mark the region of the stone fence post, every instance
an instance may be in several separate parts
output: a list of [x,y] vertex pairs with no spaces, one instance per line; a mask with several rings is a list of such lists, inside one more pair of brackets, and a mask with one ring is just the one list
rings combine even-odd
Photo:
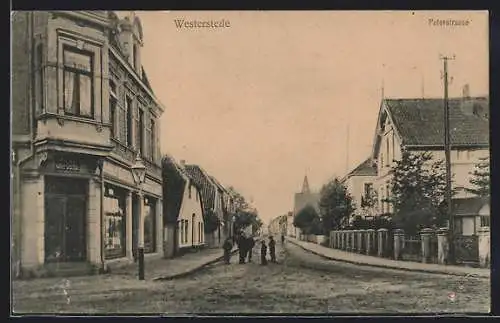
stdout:
[[369,229],[365,231],[366,250],[365,248],[365,250],[367,255],[369,255],[373,252],[371,251],[377,247],[375,246],[374,245],[374,240],[375,230],[373,229]]
[[393,231],[394,237],[394,259],[399,261],[402,257],[402,251],[403,253],[405,235],[404,230],[400,229],[396,229]]
[[489,267],[490,265],[490,236],[490,227],[481,227],[478,231],[478,238],[479,256],[480,266],[483,267]]
[[422,263],[428,263],[430,262],[431,250],[431,235],[435,232],[431,229],[429,228],[425,228],[420,232],[421,240],[421,241]]
[[377,254],[379,257],[383,257],[385,253],[387,236],[388,234],[388,229],[382,228],[377,230],[378,238],[378,245]]
[[363,253],[364,248],[363,243],[363,237],[365,230],[358,230],[357,233],[357,242],[358,246],[357,250],[359,253]]
[[438,245],[438,264],[444,265],[448,263],[449,255],[449,243],[448,228],[440,228],[437,233]]
[[356,234],[357,230],[352,230],[350,231],[351,237],[351,250],[349,251],[354,252],[355,252],[357,248],[356,238]]
[[358,230],[353,230],[351,231],[352,233],[352,250],[350,251],[355,252],[356,252],[358,248],[357,234]]

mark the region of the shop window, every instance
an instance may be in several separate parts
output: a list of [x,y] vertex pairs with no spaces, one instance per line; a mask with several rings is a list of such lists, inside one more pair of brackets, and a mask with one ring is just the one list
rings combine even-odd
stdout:
[[151,253],[156,252],[156,211],[155,213],[156,200],[151,198],[146,198],[145,202],[144,219],[144,249],[145,253]]
[[105,226],[105,257],[108,259],[123,257],[126,255],[126,214],[125,209],[126,201],[125,192],[113,186],[106,186],[104,200]]
[[86,117],[93,117],[94,110],[93,103],[93,64],[92,55],[87,52],[66,46],[65,45],[63,54],[64,70],[63,76],[64,98],[64,108],[66,114]]
[[190,221],[186,220],[184,222],[184,233],[185,231],[184,239],[185,237],[184,242],[185,243],[189,242],[188,241],[189,224],[189,222]]

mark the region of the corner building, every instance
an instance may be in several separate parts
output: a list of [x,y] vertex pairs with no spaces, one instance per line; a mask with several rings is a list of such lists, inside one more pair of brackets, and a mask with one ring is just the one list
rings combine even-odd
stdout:
[[[16,270],[23,269],[101,266],[134,260],[137,248],[143,241],[146,257],[162,255],[162,183],[160,158],[159,119],[164,109],[152,91],[141,63],[143,36],[140,20],[132,14],[120,20],[114,12],[102,11],[56,11],[52,12],[16,12],[12,20],[13,45],[12,50],[12,166],[13,175],[12,254]],[[138,152],[147,168],[145,182],[141,185],[135,182],[131,169]]]

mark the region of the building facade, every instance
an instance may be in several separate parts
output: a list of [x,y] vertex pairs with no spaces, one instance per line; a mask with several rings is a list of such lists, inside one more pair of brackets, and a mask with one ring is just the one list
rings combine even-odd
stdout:
[[[152,91],[140,61],[140,55],[143,39],[141,23],[137,17],[118,18],[112,11],[55,11],[51,12],[16,12],[12,21],[13,36],[12,85],[12,149],[14,177],[13,182],[13,247],[18,269],[51,266],[56,263],[86,264],[104,267],[120,260],[133,261],[137,248],[143,246],[147,254],[156,255],[162,254],[162,199],[160,157],[159,118],[165,110]],[[148,170],[143,184],[135,182],[131,168],[139,152]]]
[[352,198],[353,203],[356,208],[354,214],[364,217],[369,216],[375,216],[374,212],[378,209],[376,207],[368,208],[364,208],[365,202],[374,197],[374,185],[377,178],[377,169],[370,157],[358,165],[343,178],[340,182],[346,187]]
[[182,164],[177,163],[172,156],[165,155],[162,161],[162,169],[164,180],[163,186],[164,202],[164,246],[166,258],[170,258],[185,252],[186,250],[199,248],[205,245],[203,207],[200,189],[189,175]]
[[205,232],[205,242],[209,247],[222,246],[224,239],[223,225],[224,221],[223,200],[221,190],[206,171],[197,165],[186,164],[182,159],[181,164],[186,170],[186,171],[200,189],[201,193],[204,216],[205,222],[205,226],[208,226],[207,221],[210,216],[216,216],[218,223],[214,231],[210,232]]
[[[444,116],[442,99],[426,99],[382,99],[374,141],[372,157],[377,166],[377,177],[374,185],[378,192],[379,205],[382,213],[390,213],[394,210],[391,205],[383,200],[390,198],[392,173],[391,168],[395,160],[401,159],[402,149],[418,152],[426,151],[431,152],[434,160],[444,160],[445,156],[444,147]],[[455,198],[470,197],[464,189],[470,187],[469,180],[475,164],[483,157],[489,157],[489,101],[487,97],[470,97],[466,85],[462,98],[450,98],[449,103],[450,112],[451,164],[453,179],[452,188],[456,193]]]

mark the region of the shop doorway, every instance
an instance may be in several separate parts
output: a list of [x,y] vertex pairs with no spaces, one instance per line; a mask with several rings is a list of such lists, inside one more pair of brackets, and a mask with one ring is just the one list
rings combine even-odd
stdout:
[[86,261],[86,225],[87,203],[87,189],[88,181],[74,178],[56,177],[45,177],[45,262],[63,262]]

